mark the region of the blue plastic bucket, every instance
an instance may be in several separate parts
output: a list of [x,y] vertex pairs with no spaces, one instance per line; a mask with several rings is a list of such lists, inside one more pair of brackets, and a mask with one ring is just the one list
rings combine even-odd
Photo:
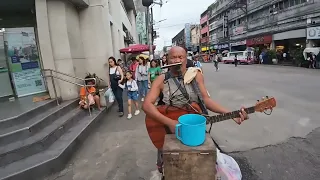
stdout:
[[179,117],[178,120],[179,123],[176,125],[175,134],[177,138],[178,139],[184,144],[188,146],[198,146],[204,143],[205,139],[206,123],[206,119],[204,116],[197,114],[187,114]]

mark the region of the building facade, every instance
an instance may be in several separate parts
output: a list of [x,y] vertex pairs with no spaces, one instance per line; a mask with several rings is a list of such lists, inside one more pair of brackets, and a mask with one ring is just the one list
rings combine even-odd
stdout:
[[[50,69],[71,75],[83,78],[88,73],[95,73],[101,78],[107,82],[108,80],[108,57],[113,56],[120,59],[119,49],[134,43],[137,41],[136,28],[136,13],[133,0],[33,0],[10,0],[10,2],[0,2],[0,15],[2,19],[0,23],[0,27],[6,30],[0,34],[0,81],[2,85],[0,89],[0,98],[13,96],[20,97],[43,92],[49,91],[51,97],[55,97],[51,78],[45,79],[41,77],[41,69]],[[78,86],[61,80],[56,80],[56,87],[58,95],[66,100],[78,97]],[[75,82],[75,80],[71,78],[64,77],[64,79]]]
[[179,33],[172,38],[172,46],[179,46],[184,47],[186,46],[185,39],[185,29],[182,29]]
[[199,52],[200,45],[199,47],[200,41],[200,25],[194,25],[191,29],[191,41],[192,51],[195,52]]
[[147,23],[146,18],[147,12],[147,8],[142,5],[142,0],[135,0],[136,11],[137,13],[136,20],[136,24],[138,40],[137,43],[142,44],[148,44],[147,39],[148,41],[147,30]]
[[200,33],[200,42],[201,52],[205,52],[209,50],[209,44],[210,46],[209,37],[209,24],[208,20],[210,11],[209,8],[201,14],[200,23],[200,28],[201,26]]
[[209,21],[209,15],[211,11],[208,9],[201,14],[200,23],[200,45],[201,49],[200,50],[201,52],[205,52],[209,50],[210,43],[209,38],[209,24],[208,19]]
[[[275,49],[280,52],[290,53],[298,49],[303,49],[306,47],[320,46],[317,28],[320,24],[320,0],[282,0],[278,1],[268,0],[219,0],[210,6],[211,12],[209,16],[209,27],[210,43],[213,49],[228,49],[232,51],[240,51],[244,50],[248,47],[254,47],[259,53],[264,49]],[[312,38],[308,36],[308,32],[311,33]]]
[[184,29],[183,29],[173,38],[172,39],[172,45],[175,46],[180,46],[185,47],[188,51],[192,51],[195,50],[194,52],[196,52],[196,47],[197,48],[193,42],[193,36],[192,31],[197,32],[195,28],[194,30],[195,27],[199,27],[199,25],[197,25],[186,23]]

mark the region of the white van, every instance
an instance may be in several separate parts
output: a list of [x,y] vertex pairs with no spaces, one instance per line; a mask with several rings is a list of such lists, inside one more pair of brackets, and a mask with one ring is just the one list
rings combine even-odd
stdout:
[[254,51],[235,51],[233,52],[228,52],[228,53],[226,57],[222,57],[222,62],[224,62],[226,64],[230,63],[234,63],[235,56],[237,56],[237,59],[240,64],[242,63],[245,64],[253,64],[255,60]]

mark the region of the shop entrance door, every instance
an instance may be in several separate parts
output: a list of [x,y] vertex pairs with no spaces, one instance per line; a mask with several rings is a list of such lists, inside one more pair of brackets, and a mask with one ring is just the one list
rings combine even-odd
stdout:
[[6,59],[5,49],[4,42],[4,37],[2,32],[0,32],[0,98],[5,97],[11,96],[14,94],[13,91],[11,82],[9,68]]

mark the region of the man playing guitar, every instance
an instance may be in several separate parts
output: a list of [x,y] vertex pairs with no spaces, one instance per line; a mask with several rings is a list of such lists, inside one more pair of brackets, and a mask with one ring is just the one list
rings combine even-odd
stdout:
[[[193,81],[196,81],[193,84],[196,84],[201,97],[196,93],[192,84],[193,83],[188,84],[184,84],[183,79],[184,76],[187,71],[186,65],[187,61],[187,54],[184,48],[177,46],[170,48],[168,56],[168,64],[182,63],[181,66],[173,66],[169,68],[168,74],[163,74],[159,76],[155,79],[149,92],[146,97],[144,102],[142,108],[147,116],[153,120],[163,124],[167,127],[167,133],[174,133],[176,125],[179,121],[170,118],[160,112],[160,109],[154,105],[160,93],[163,92],[164,96],[163,100],[167,106],[177,107],[177,111],[183,108],[186,108],[187,104],[196,103],[201,107],[201,102],[203,107],[209,110],[216,113],[222,114],[231,112],[211,99],[208,95],[207,90],[204,83],[204,78],[201,72],[198,71]],[[248,119],[247,114],[242,107],[238,117],[233,119],[237,124],[241,124],[244,120]],[[161,148],[158,148],[158,161],[157,163],[159,171],[162,172]]]

